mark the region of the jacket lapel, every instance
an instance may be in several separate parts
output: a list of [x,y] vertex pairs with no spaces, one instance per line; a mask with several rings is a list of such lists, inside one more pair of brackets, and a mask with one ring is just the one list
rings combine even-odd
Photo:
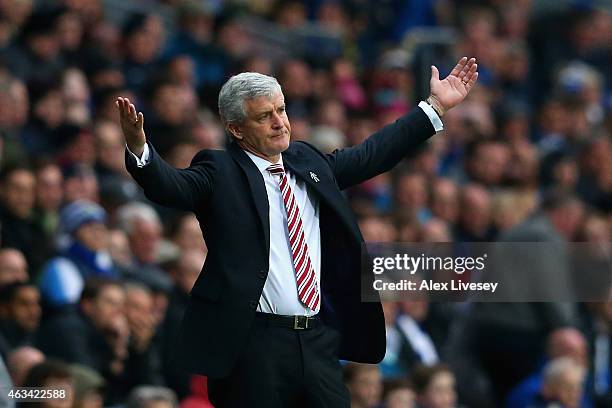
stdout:
[[351,215],[351,212],[342,194],[333,180],[325,175],[329,172],[320,167],[321,160],[317,160],[309,159],[301,150],[297,149],[295,145],[291,144],[288,150],[282,153],[284,165],[300,179],[316,192],[318,196],[328,204],[340,218],[358,240],[362,239],[361,234]]
[[230,143],[228,150],[230,154],[242,169],[246,176],[252,194],[251,195],[258,214],[265,239],[266,253],[269,253],[270,245],[269,203],[265,186],[262,175],[256,166],[243,150],[234,143]]

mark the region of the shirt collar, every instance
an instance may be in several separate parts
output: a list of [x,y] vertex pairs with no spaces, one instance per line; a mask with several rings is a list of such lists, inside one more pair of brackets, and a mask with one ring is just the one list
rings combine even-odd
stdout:
[[[272,163],[262,158],[255,155],[248,151],[243,149],[243,150],[250,158],[254,163],[260,172],[264,175],[268,173],[267,169]],[[279,160],[276,164],[281,164],[284,169],[282,154],[281,152]]]

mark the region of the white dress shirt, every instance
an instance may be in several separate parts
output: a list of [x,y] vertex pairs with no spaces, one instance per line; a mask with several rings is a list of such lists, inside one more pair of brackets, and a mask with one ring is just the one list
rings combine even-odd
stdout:
[[[316,310],[311,310],[299,301],[295,273],[291,253],[287,223],[287,216],[277,177],[272,176],[266,169],[273,163],[245,151],[262,175],[267,192],[269,207],[270,246],[269,261],[269,271],[259,303],[256,311],[285,315],[304,315],[311,316],[319,313],[320,303]],[[321,295],[320,278],[320,265],[321,257],[320,244],[319,209],[318,199],[314,193],[308,189],[305,183],[296,179],[289,170],[285,168],[289,184],[295,197],[300,213],[311,260],[317,279],[317,287]],[[418,105],[429,118],[436,132],[444,129],[440,118],[432,107],[422,100]],[[146,143],[141,158],[132,153],[137,162],[137,167],[142,167],[148,164],[150,153]],[[282,154],[278,164],[282,164]]]
[[[268,274],[257,310],[263,312],[284,315],[304,315],[311,316],[319,312],[320,305],[313,311],[301,303],[298,297],[297,283],[290,245],[286,211],[277,176],[273,176],[266,170],[272,163],[253,154],[245,151],[262,175],[267,192],[269,207],[270,246]],[[320,294],[320,245],[319,206],[318,199],[313,192],[309,190],[304,182],[296,179],[289,169],[285,168],[289,185],[294,195],[302,221],[306,241],[317,281],[317,289]],[[283,165],[282,153],[278,164]]]

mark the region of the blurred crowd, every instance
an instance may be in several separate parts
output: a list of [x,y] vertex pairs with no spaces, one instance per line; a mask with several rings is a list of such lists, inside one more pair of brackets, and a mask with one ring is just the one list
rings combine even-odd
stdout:
[[[480,79],[467,100],[444,116],[444,130],[391,171],[346,192],[367,242],[483,242],[499,240],[611,243],[612,235],[612,6],[609,1],[457,0],[254,0],[131,0],[0,0],[0,364],[0,385],[55,387],[72,385],[74,392],[68,400],[44,403],[54,407],[208,407],[205,378],[177,371],[171,361],[173,338],[207,252],[196,217],[150,204],[124,168],[124,144],[114,104],[117,96],[129,97],[144,114],[147,138],[171,165],[186,168],[198,149],[223,149],[228,141],[218,118],[216,104],[219,87],[235,72],[254,71],[276,76],[283,88],[294,140],[306,140],[326,152],[358,143],[384,125],[408,112],[427,96],[430,65],[435,64],[445,76],[461,55],[478,59]],[[612,302],[491,304],[442,303],[423,300],[384,303],[388,350],[381,365],[345,364],[345,379],[355,408],[612,407]]]

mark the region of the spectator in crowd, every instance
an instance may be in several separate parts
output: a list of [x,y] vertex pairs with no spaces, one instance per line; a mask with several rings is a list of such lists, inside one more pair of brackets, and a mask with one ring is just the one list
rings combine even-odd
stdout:
[[379,366],[383,377],[388,378],[395,378],[406,374],[406,372],[401,354],[401,348],[402,344],[401,340],[401,336],[396,326],[396,322],[398,311],[398,303],[396,302],[386,301],[382,303],[385,320],[386,340],[386,350],[385,355]]
[[127,234],[131,250],[134,256],[133,263],[138,266],[151,265],[156,265],[159,247],[161,241],[162,227],[160,219],[153,207],[143,203],[132,203],[121,207],[117,211],[117,221],[119,228]]
[[63,168],[64,184],[64,202],[67,204],[79,200],[84,200],[98,203],[100,196],[99,185],[94,171],[90,166],[82,164],[69,164]]
[[100,190],[101,204],[111,213],[120,206],[131,200],[142,198],[136,185],[127,173],[122,155],[124,147],[120,130],[117,124],[110,121],[103,120],[96,123],[94,130],[94,134],[96,141],[97,160],[94,168],[97,177]]
[[435,218],[431,218],[422,226],[420,240],[423,242],[427,242],[431,243],[436,242],[452,242],[452,234],[448,225],[445,221]]
[[[586,340],[583,334],[575,328],[565,328],[556,331],[550,335],[547,343],[546,356],[546,364],[564,357],[573,359],[576,364],[588,370],[588,353]],[[543,366],[515,387],[509,395],[506,405],[507,408],[525,408],[537,403],[543,384],[544,370],[546,366]],[[587,408],[593,406],[592,402],[587,393],[582,393],[580,399],[580,407]]]
[[124,231],[117,229],[111,229],[109,232],[109,253],[113,261],[119,269],[127,269],[131,265],[133,257],[129,246],[129,242],[127,236]]
[[13,385],[17,387],[23,386],[26,377],[30,369],[34,366],[44,361],[46,356],[39,350],[30,346],[20,346],[11,351],[6,359],[7,365]]
[[460,210],[459,203],[459,190],[456,183],[449,179],[439,178],[441,179],[436,179],[431,188],[431,203],[432,215],[451,224],[454,224],[458,218]]
[[133,257],[129,266],[122,271],[125,278],[143,283],[153,291],[155,312],[161,320],[165,312],[168,301],[168,296],[172,286],[171,279],[159,268],[159,262],[162,239],[162,226],[159,215],[150,205],[139,202],[132,202],[121,207],[116,211],[117,225],[127,236]]
[[40,332],[39,345],[41,349],[47,356],[61,359],[69,363],[78,363],[94,369],[102,375],[107,383],[105,405],[116,403],[125,399],[132,388],[141,383],[155,384],[159,375],[147,350],[141,353],[130,340],[130,328],[124,311],[126,295],[123,286],[116,281],[99,278],[90,278],[85,284],[81,297],[79,311],[61,313],[46,321]]
[[40,165],[36,170],[35,174],[36,178],[36,204],[34,214],[35,222],[44,233],[46,240],[52,240],[58,228],[59,220],[59,211],[63,201],[63,175],[60,168],[56,163],[50,161]]
[[123,62],[123,70],[126,80],[126,84],[133,89],[140,89],[155,70],[157,67],[158,57],[161,53],[165,38],[164,28],[160,17],[156,14],[151,13],[147,14],[141,12],[137,12],[129,16],[122,28],[122,38],[125,45],[125,58]]
[[39,78],[50,79],[59,75],[64,66],[60,51],[60,44],[55,24],[55,20],[57,16],[56,10],[50,11],[37,11],[32,14],[25,23],[22,28],[23,47],[20,47],[11,63],[14,70],[27,80],[34,78]]
[[589,350],[588,358],[589,380],[586,391],[596,403],[596,407],[603,407],[612,403],[612,385],[610,373],[610,369],[612,366],[612,355],[610,347],[612,343],[612,336],[610,332],[612,325],[612,302],[605,300],[606,301],[592,302],[587,303],[582,311],[582,326],[588,340]]
[[138,354],[146,355],[149,361],[147,362],[151,370],[150,377],[156,384],[163,383],[161,376],[161,360],[159,340],[156,336],[157,330],[161,323],[158,315],[154,309],[154,300],[152,292],[144,285],[130,282],[125,285],[125,315],[130,334],[130,347]]
[[203,88],[208,89],[221,86],[230,61],[225,50],[214,41],[215,20],[209,5],[195,1],[189,0],[179,4],[177,20],[178,29],[174,36],[170,38],[165,50],[165,55],[188,55],[194,63],[195,85],[197,89]]
[[63,236],[59,237],[67,242],[60,242],[60,255],[50,260],[43,269],[40,280],[40,287],[44,300],[51,306],[57,308],[78,303],[87,277],[119,278],[119,274],[115,268],[108,252],[108,232],[106,226],[106,213],[101,207],[94,203],[82,200],[78,200],[69,204],[61,210],[60,225]]
[[29,168],[22,166],[4,168],[0,173],[0,222],[2,226],[0,242],[3,247],[12,247],[17,249],[25,255],[31,270],[36,270],[48,254],[48,242],[36,239],[40,232],[33,221],[33,212],[35,201],[35,193],[36,181],[33,173]]
[[410,382],[404,379],[394,380],[384,382],[383,403],[384,408],[416,408],[416,396],[414,391]]
[[72,391],[73,379],[67,364],[59,360],[52,359],[48,359],[30,368],[23,384],[24,387],[34,387],[39,389],[64,391],[64,397],[56,399],[45,399],[41,402],[25,401],[19,403],[18,407],[36,407],[41,406],[47,408],[71,408],[74,400]]
[[44,79],[34,79],[28,82],[30,102],[32,113],[28,122],[22,129],[21,138],[21,142],[30,157],[43,154],[56,154],[63,136],[61,131],[66,119],[63,104],[64,102],[60,87],[53,78],[46,78]]
[[159,386],[140,386],[133,389],[129,396],[126,406],[128,408],[178,408],[178,402],[176,396],[173,391],[167,388]]
[[166,382],[177,394],[181,398],[187,395],[192,387],[193,381],[190,375],[181,370],[177,369],[173,363],[172,355],[181,322],[189,300],[189,294],[199,275],[205,260],[205,255],[199,250],[191,250],[182,252],[180,257],[169,270],[174,284],[172,292],[170,296],[168,308],[163,322],[161,331],[162,337],[162,353],[164,377]]
[[0,354],[5,360],[10,352],[10,351],[20,346],[31,345],[33,344],[40,323],[41,315],[40,295],[38,289],[33,285],[22,282],[14,282],[4,286],[0,290]]
[[396,232],[390,218],[376,215],[368,215],[363,217],[359,221],[359,226],[366,242],[392,242],[395,238]]
[[489,191],[477,184],[469,184],[462,188],[460,203],[460,215],[454,235],[454,240],[465,242],[472,242],[489,241],[493,239],[495,234],[491,225],[491,199]]
[[72,389],[74,401],[73,408],[103,408],[104,396],[105,381],[101,375],[94,370],[85,366],[77,364],[71,364],[68,368],[73,379],[73,385]]
[[167,157],[174,146],[179,142],[184,142],[189,141],[189,123],[194,120],[190,102],[187,98],[181,97],[185,90],[177,84],[163,79],[154,82],[148,86],[148,99],[151,105],[151,118],[147,122],[146,128],[147,134],[151,134],[151,138],[159,148],[159,152],[162,156]]
[[510,158],[510,152],[506,144],[502,142],[490,140],[484,140],[486,141],[476,142],[471,146],[466,159],[466,169],[471,181],[482,184],[488,187],[500,186],[504,182]]
[[[496,341],[485,341],[483,336],[477,336],[474,346],[479,349],[478,356],[488,374],[499,389],[497,395],[505,395],[519,381],[537,368],[537,361],[543,354],[546,337],[557,330],[576,324],[577,312],[575,305],[561,300],[573,299],[573,289],[571,283],[569,255],[565,243],[576,235],[581,222],[584,209],[580,201],[573,195],[552,191],[547,193],[542,204],[543,210],[534,214],[523,223],[509,230],[498,239],[502,242],[496,247],[495,258],[503,261],[496,263],[497,272],[511,277],[516,286],[514,290],[521,290],[524,302],[491,302],[475,304],[470,317],[475,332],[484,331]],[[521,244],[526,242],[546,243],[533,247],[533,253],[521,252]],[[498,370],[501,359],[507,359],[504,370]],[[528,302],[535,299],[544,299],[550,302]],[[509,339],[521,337],[520,343]],[[506,290],[512,290],[507,284]],[[558,298],[557,302],[550,301]]]
[[448,367],[443,364],[436,364],[431,366],[421,366],[416,368],[410,377],[416,391],[418,406],[424,408],[457,408],[457,399],[455,387],[455,377]]
[[400,177],[396,191],[396,205],[404,210],[407,209],[415,213],[419,222],[423,223],[429,220],[431,213],[427,206],[428,200],[428,192],[424,175],[417,173],[409,173]]
[[178,219],[169,232],[169,238],[177,245],[180,250],[185,252],[194,251],[198,251],[204,254],[207,250],[197,218],[192,214],[186,214]]
[[413,295],[413,299],[396,303],[392,302],[385,302],[383,306],[385,313],[387,336],[387,352],[381,364],[382,374],[387,378],[395,378],[410,374],[415,366],[420,365],[432,366],[439,362],[440,358],[437,346],[428,332],[432,324],[428,321],[429,303],[428,299],[417,299]]
[[585,374],[585,368],[572,359],[566,357],[562,357],[551,361],[545,368],[544,371],[543,381],[538,400],[527,407],[531,408],[543,408],[553,406],[560,406],[570,408],[574,408],[585,407],[581,403],[581,397],[584,384]]
[[349,390],[351,399],[351,407],[360,408],[373,408],[379,405],[381,402],[383,388],[381,374],[379,369],[376,365],[364,364],[349,362],[344,368],[344,380]]
[[25,282],[29,280],[28,265],[26,260],[21,251],[11,248],[0,249],[0,288],[8,284],[15,282]]

